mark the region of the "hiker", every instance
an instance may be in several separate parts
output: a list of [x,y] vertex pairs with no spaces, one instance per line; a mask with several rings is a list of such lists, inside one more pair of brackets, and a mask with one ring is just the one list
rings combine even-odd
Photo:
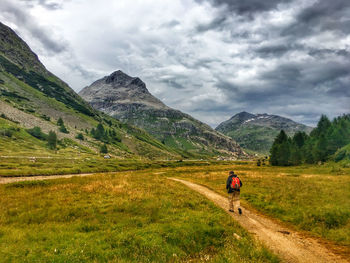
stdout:
[[227,191],[229,195],[228,199],[229,201],[229,210],[230,212],[234,212],[234,203],[238,210],[239,214],[242,214],[242,210],[240,207],[240,187],[242,187],[242,182],[238,176],[233,172],[235,171],[230,171],[227,179],[226,186]]

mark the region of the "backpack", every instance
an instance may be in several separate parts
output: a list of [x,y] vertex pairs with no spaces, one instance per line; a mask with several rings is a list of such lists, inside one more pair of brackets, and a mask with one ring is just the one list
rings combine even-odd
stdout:
[[231,188],[235,190],[239,190],[240,188],[240,179],[237,177],[233,177],[232,180]]

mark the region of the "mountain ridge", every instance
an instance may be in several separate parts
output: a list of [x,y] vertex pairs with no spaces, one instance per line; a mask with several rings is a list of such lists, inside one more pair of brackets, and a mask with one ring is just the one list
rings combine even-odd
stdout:
[[312,128],[303,124],[298,123],[290,119],[276,115],[271,115],[266,113],[260,114],[254,114],[243,111],[234,115],[229,119],[219,124],[215,129],[216,130],[234,139],[244,148],[262,153],[267,153],[272,145],[274,138],[276,137],[280,130],[284,130],[290,136],[299,131],[303,131],[307,133],[311,132]]
[[[107,143],[110,153],[120,159],[131,158],[164,158],[177,159],[181,156],[152,137],[144,131],[121,122],[105,114],[94,109],[63,81],[47,70],[38,57],[30,48],[12,29],[0,22],[0,125],[0,153],[14,154],[10,150],[19,148],[15,145],[20,142],[22,155],[32,154],[35,149],[38,154],[55,155],[55,151],[49,149],[45,143],[45,135],[51,131],[57,134],[60,151],[67,152],[68,155],[84,152],[94,157],[98,156],[101,146]],[[36,136],[40,137],[41,141],[26,131],[35,128]],[[59,119],[64,124],[64,128],[57,124]],[[95,133],[98,127],[100,133]]]
[[79,95],[85,99],[91,106],[106,113],[107,114],[127,123],[144,129],[163,143],[163,144],[177,148],[183,151],[198,155],[204,154],[213,155],[227,154],[235,157],[244,156],[244,152],[240,148],[237,143],[228,137],[217,132],[209,126],[178,110],[169,107],[149,92],[144,82],[139,77],[131,77],[119,70],[94,82],[80,91]]

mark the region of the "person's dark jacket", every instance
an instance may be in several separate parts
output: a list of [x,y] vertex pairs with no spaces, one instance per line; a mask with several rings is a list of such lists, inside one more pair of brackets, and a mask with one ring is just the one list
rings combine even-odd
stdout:
[[233,177],[237,177],[239,179],[240,183],[240,187],[242,187],[243,183],[242,185],[242,182],[239,177],[232,175],[231,175],[227,178],[226,187],[228,193],[232,193],[234,191],[239,191],[240,193],[240,189],[233,189],[232,186],[232,179]]

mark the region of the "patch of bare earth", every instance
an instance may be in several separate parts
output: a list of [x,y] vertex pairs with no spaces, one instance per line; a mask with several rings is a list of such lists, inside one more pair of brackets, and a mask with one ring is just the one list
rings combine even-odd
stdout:
[[70,178],[75,176],[82,177],[90,175],[94,175],[97,173],[87,173],[85,174],[78,174],[60,175],[42,176],[37,176],[19,177],[1,177],[0,175],[0,184],[5,184],[19,182],[27,181],[40,180],[45,180],[63,178]]
[[226,211],[247,230],[254,235],[273,251],[280,256],[284,262],[308,262],[312,263],[345,262],[350,262],[342,257],[333,253],[318,240],[304,235],[293,230],[288,229],[284,226],[282,226],[268,218],[264,217],[246,209],[243,209],[243,214],[239,215],[236,210],[233,214],[228,212],[228,199],[203,186],[183,180],[174,178],[168,178],[170,179],[184,184],[190,188],[200,193],[212,201],[218,206],[222,208]]

